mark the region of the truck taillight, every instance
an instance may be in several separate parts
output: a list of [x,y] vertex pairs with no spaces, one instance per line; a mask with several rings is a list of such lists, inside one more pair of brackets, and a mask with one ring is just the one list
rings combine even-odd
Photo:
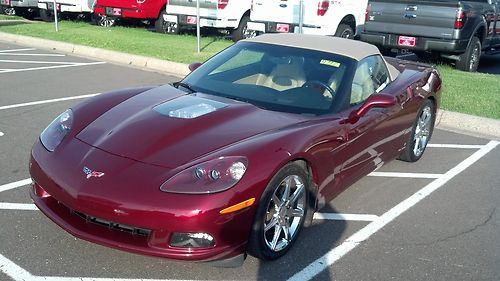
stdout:
[[218,0],[218,9],[222,9],[226,8],[226,7],[228,4],[229,0]]
[[369,20],[369,15],[371,11],[371,4],[370,2],[367,6],[365,13],[365,22],[368,22]]
[[464,12],[462,10],[458,10],[457,13],[454,25],[455,30],[456,29],[460,29],[464,27],[466,17]]
[[329,7],[329,1],[321,0],[323,1],[318,2],[318,6],[317,13],[318,16],[324,16],[327,11]]

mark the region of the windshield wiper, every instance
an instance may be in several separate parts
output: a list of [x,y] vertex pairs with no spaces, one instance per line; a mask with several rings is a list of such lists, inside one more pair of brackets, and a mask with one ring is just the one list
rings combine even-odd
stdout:
[[175,82],[174,84],[173,82],[173,86],[177,88],[181,87],[186,89],[190,93],[192,93],[197,92],[191,87],[192,86],[188,84],[183,82]]

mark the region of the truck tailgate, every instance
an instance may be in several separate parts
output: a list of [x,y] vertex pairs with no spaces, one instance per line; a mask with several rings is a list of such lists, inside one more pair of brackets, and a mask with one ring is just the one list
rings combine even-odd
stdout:
[[[172,14],[196,15],[196,1],[182,0],[169,0],[167,6],[167,13]],[[200,16],[205,17],[216,17],[218,11],[217,6],[218,8],[218,0],[207,0],[203,1],[199,1],[200,9]]]
[[[382,1],[369,1],[368,14],[368,20],[365,24],[365,32],[375,31],[376,32],[384,31],[388,33],[412,36],[421,36],[448,39],[454,39],[454,25],[458,7],[457,1],[449,1],[443,0],[439,1],[408,1],[384,0]],[[456,7],[456,9],[450,9],[450,7]]]

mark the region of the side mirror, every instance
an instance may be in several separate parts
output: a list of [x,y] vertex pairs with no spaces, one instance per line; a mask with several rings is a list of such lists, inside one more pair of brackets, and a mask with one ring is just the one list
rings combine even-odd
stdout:
[[373,108],[386,108],[391,107],[397,104],[397,100],[394,96],[386,94],[379,94],[375,93],[368,97],[368,98],[358,109],[350,113],[349,119],[354,123],[362,117],[369,111]]
[[189,65],[188,67],[191,72],[195,70],[203,64],[199,62],[194,62],[190,64]]

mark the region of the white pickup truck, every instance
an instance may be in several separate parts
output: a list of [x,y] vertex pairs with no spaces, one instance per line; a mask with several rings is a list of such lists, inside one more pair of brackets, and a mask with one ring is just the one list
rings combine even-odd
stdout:
[[[361,30],[365,20],[365,14],[367,6],[367,0],[361,0],[357,1],[349,0],[303,0],[303,9],[302,32],[306,34],[331,35],[347,38],[352,38]],[[300,13],[301,9],[300,0],[253,0],[252,6],[251,19],[247,26],[248,37],[255,36],[262,33],[276,32],[295,33],[299,32]]]
[[[200,11],[200,27],[207,27],[228,30],[231,34],[234,41],[242,40],[246,32],[246,25],[250,18],[251,0],[205,0],[199,1]],[[181,28],[196,27],[196,17],[197,13],[196,8],[196,0],[169,0],[166,9],[166,15],[163,16],[166,23],[166,29],[167,33],[178,33]]]
[[[93,8],[95,4],[96,0],[56,0],[56,8],[58,15],[61,14],[71,16],[80,16],[89,15],[93,12]],[[54,21],[54,16],[53,10],[54,0],[38,0],[38,7],[40,10],[40,17],[45,21]]]

